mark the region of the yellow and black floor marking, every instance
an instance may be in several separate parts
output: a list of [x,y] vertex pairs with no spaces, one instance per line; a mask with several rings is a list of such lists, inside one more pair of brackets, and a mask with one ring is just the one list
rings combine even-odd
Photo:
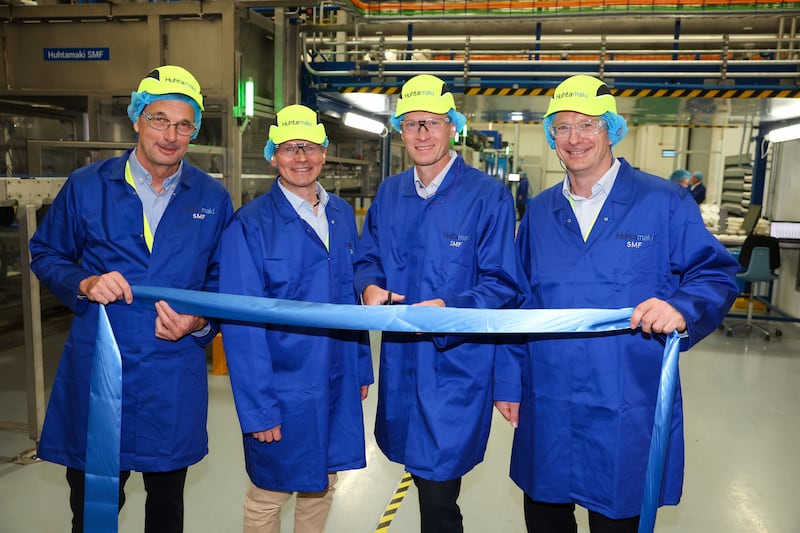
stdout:
[[375,533],[384,533],[388,532],[391,523],[407,492],[412,481],[412,475],[405,471],[391,499],[381,517],[375,529]]

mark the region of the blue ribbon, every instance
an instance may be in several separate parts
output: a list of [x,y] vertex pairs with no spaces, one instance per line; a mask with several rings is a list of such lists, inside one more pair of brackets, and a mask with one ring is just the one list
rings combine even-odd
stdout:
[[[379,306],[343,305],[295,301],[147,286],[133,286],[134,305],[153,310],[156,302],[165,299],[176,312],[236,321],[322,328],[414,332],[475,334],[550,333],[601,332],[628,329],[632,308],[614,309],[508,309],[502,310],[447,308],[403,305]],[[639,533],[653,533],[670,430],[677,376],[679,339],[676,332],[667,337],[663,361],[640,520]],[[113,496],[114,528],[103,531],[116,531],[117,492],[108,490],[107,497]],[[116,424],[118,450],[119,417]],[[118,475],[118,456],[114,474]]]
[[645,485],[638,533],[653,533],[655,525],[656,516],[662,483],[667,450],[670,433],[674,401],[677,385],[680,338],[677,332],[673,332],[667,337],[662,364],[657,401],[655,411],[654,424],[645,479]]
[[116,532],[118,528],[119,494],[122,370],[120,353],[109,322],[105,307],[101,305],[98,312],[98,325],[95,352],[92,367],[88,420],[85,474],[84,533],[109,533]]
[[475,309],[398,305],[382,306],[344,305],[286,300],[146,286],[133,286],[134,305],[152,310],[156,301],[164,300],[180,313],[262,324],[264,323],[322,328],[371,330],[400,332],[457,333],[464,334],[582,332],[601,332],[628,329],[632,308],[614,310],[590,309]]

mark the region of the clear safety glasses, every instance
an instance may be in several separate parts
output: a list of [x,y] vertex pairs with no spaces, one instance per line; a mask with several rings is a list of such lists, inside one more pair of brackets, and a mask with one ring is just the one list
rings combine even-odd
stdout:
[[605,121],[600,118],[586,118],[573,123],[559,123],[551,125],[549,131],[553,138],[562,139],[568,138],[573,130],[581,137],[593,136],[599,134],[605,127]]
[[425,127],[426,131],[431,132],[439,130],[451,123],[451,119],[447,117],[441,118],[431,118],[423,120],[401,120],[402,129],[404,133],[415,134],[419,132],[421,127]]
[[301,149],[307,157],[312,157],[322,153],[322,148],[320,145],[313,143],[282,143],[276,147],[276,153],[277,153],[286,157],[291,157],[297,155]]

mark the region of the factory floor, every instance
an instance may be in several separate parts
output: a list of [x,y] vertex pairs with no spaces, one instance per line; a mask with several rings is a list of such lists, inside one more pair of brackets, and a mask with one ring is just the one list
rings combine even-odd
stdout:
[[[717,331],[680,358],[685,409],[686,469],[683,500],[679,506],[660,509],[655,530],[660,533],[800,533],[800,514],[797,507],[796,484],[800,476],[800,461],[796,460],[800,435],[800,328],[797,324],[779,323],[784,335],[765,342],[759,335],[728,337]],[[210,455],[189,470],[186,491],[186,533],[234,533],[242,530],[242,496],[248,486],[242,458],[240,433],[227,376],[209,374],[210,406],[208,423]],[[42,462],[24,465],[13,462],[14,457],[35,445],[24,430],[0,430],[0,533],[59,533],[69,531],[68,491],[62,466]],[[467,533],[523,533],[522,493],[508,478],[512,430],[496,413],[485,461],[464,478],[460,501]],[[373,533],[403,474],[403,467],[385,460],[371,434],[374,421],[376,393],[373,389],[365,403],[365,422],[368,429],[366,469],[341,473],[326,531],[330,533]],[[0,333],[0,425],[8,421],[24,424],[27,418],[24,343],[21,327]],[[44,320],[45,383],[49,392],[70,316],[55,316]],[[140,475],[133,474],[127,485],[127,502],[119,517],[120,533],[143,532],[144,492]],[[417,496],[413,483],[387,530],[391,533],[419,532]],[[292,532],[292,503],[284,508],[282,533]],[[579,532],[588,533],[585,510],[578,510]]]

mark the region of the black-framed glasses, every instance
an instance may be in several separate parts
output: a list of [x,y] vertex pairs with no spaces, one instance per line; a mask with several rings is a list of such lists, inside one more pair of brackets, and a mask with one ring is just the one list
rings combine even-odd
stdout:
[[167,131],[173,124],[176,128],[177,134],[183,136],[191,136],[197,129],[194,123],[188,121],[172,122],[164,116],[158,115],[151,115],[146,112],[142,112],[143,115],[152,129],[159,131]]
[[560,123],[551,125],[549,130],[552,137],[560,139],[568,138],[573,130],[581,137],[593,136],[596,135],[605,128],[605,121],[600,118],[587,118],[571,123]]
[[316,143],[283,143],[277,146],[276,153],[289,157],[297,155],[301,149],[306,156],[314,156],[320,154],[322,151],[322,147]]
[[428,132],[437,131],[444,127],[452,121],[449,117],[443,117],[441,118],[430,118],[422,120],[413,120],[407,119],[401,121],[402,129],[404,133],[417,133],[423,126]]

